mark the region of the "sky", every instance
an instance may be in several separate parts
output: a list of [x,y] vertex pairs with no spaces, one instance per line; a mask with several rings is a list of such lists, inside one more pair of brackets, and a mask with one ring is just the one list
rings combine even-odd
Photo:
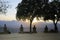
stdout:
[[[8,3],[10,6],[7,11],[6,15],[4,15],[0,14],[0,20],[9,20],[7,21],[12,20],[16,20],[16,10],[17,12],[16,8],[18,4],[19,3],[23,0],[4,0],[10,2]],[[53,0],[48,0],[51,2]]]
[[5,15],[1,14],[0,15],[0,20],[16,20],[15,16],[16,17],[15,13],[16,15],[16,8],[19,2],[20,4],[21,0],[4,0],[10,2],[8,4],[10,5],[8,9],[6,14]]

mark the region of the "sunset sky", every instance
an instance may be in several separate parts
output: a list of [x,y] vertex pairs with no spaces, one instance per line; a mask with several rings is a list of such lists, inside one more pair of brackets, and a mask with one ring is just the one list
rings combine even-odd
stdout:
[[[5,14],[7,15],[4,15],[0,14],[0,20],[8,20],[8,21],[12,20],[16,20],[16,8],[18,4],[19,3],[23,0],[6,0],[4,1],[8,1],[10,6],[8,9],[7,13]],[[51,1],[52,0],[50,0],[50,1]]]
[[10,6],[7,11],[6,15],[0,14],[0,20],[17,20],[15,18],[16,10],[16,6],[17,6],[20,1],[21,3],[21,0],[4,0],[10,2],[8,3]]

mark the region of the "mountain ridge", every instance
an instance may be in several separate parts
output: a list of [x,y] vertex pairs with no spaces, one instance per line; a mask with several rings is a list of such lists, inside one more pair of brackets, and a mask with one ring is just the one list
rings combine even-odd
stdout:
[[[0,20],[0,29],[1,31],[4,26],[4,24],[6,24],[8,29],[9,29],[9,30],[15,32],[13,31],[18,32],[21,24],[23,25],[25,31],[29,31],[29,27],[30,29],[29,24],[29,23],[22,22],[20,21],[21,22],[13,20],[12,21],[8,21]],[[44,27],[47,25],[49,30],[54,29],[54,27],[53,23],[47,23],[43,22],[39,22],[35,24],[36,27],[38,32],[43,32],[44,31]],[[60,23],[58,23],[58,29],[60,32]],[[11,29],[12,29],[13,30],[11,30]]]

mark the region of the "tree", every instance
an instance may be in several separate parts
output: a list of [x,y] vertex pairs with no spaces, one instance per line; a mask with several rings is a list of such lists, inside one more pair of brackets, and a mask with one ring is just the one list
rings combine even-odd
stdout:
[[29,19],[30,21],[30,31],[31,33],[31,28],[32,22],[35,17],[38,19],[38,18],[43,17],[44,20],[52,20],[54,24],[55,28],[55,32],[59,31],[58,30],[57,25],[57,23],[60,19],[60,2],[57,0],[51,1],[53,2],[48,3],[48,0],[45,0],[44,3],[40,0],[25,0],[27,1],[23,0],[22,1],[22,2],[18,4],[17,8],[17,12],[16,16],[17,20],[24,19]]
[[[46,15],[44,16],[44,20],[52,20],[54,24],[55,28],[54,28],[56,33],[57,31],[58,33],[57,23],[60,19],[60,5],[59,7],[60,3],[60,2],[54,0],[53,2],[49,3],[49,4],[46,8],[46,6],[42,9],[46,9],[44,10]],[[47,9],[49,10],[46,10]]]
[[0,0],[0,13],[6,13],[8,7],[8,3],[7,5],[8,1]]
[[38,18],[42,16],[39,16],[43,13],[42,10],[42,6],[43,4],[41,0],[22,0],[22,2],[18,4],[17,9],[16,19],[19,20],[23,19],[23,20],[27,19],[30,20],[30,32],[32,32],[31,29],[33,20],[36,16]]

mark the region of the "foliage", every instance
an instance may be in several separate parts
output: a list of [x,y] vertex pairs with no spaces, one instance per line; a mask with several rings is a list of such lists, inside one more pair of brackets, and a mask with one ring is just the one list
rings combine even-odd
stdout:
[[6,13],[8,7],[9,7],[7,3],[9,2],[5,0],[4,2],[4,0],[0,0],[0,13]]
[[[29,19],[30,20],[31,19],[32,20],[36,17],[40,16],[40,14],[42,11],[41,12],[42,8],[41,10],[42,2],[39,0],[22,0],[22,2],[18,4],[17,8],[17,12],[16,17],[18,20],[22,19],[26,20],[24,19]],[[38,10],[38,14],[37,12]],[[39,12],[39,10],[40,10],[40,11]]]
[[60,2],[56,1],[55,1],[51,2],[51,3],[47,5],[47,8],[46,5],[44,9],[46,10],[44,10],[46,15],[45,15],[44,19],[47,20],[54,20],[52,21],[57,20],[58,21],[60,17],[60,5],[59,7],[60,3]]

